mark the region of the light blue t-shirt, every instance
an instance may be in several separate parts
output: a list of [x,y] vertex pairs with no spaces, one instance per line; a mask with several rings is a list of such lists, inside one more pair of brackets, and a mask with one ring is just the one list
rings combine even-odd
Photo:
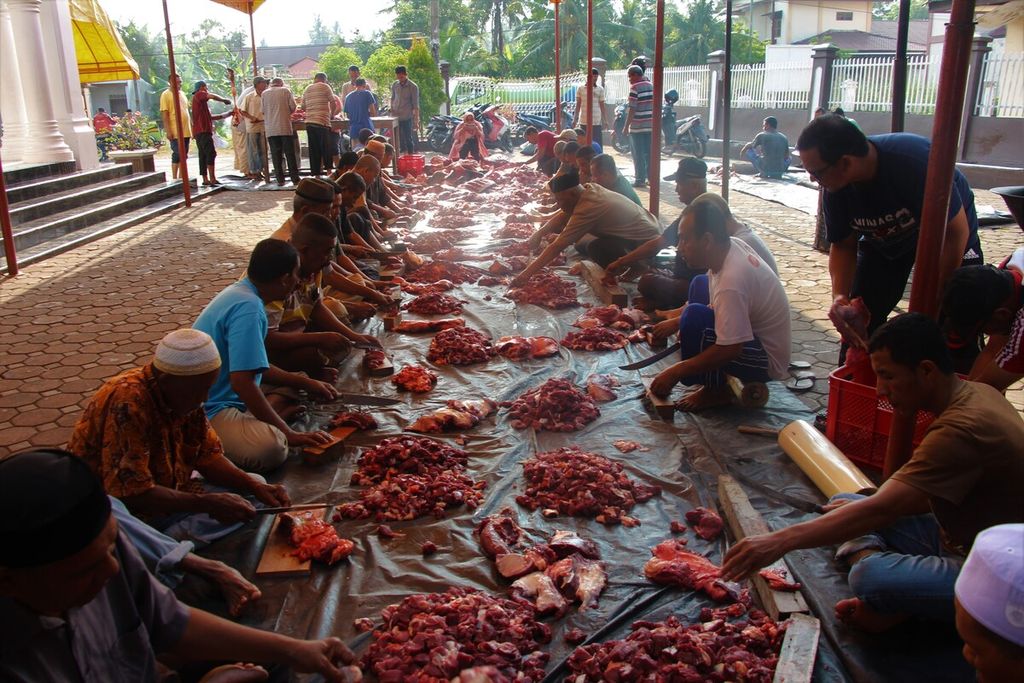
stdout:
[[214,341],[221,358],[220,372],[205,404],[206,415],[209,419],[225,408],[233,407],[245,412],[245,405],[230,385],[230,372],[256,371],[256,384],[260,384],[262,373],[270,367],[265,345],[268,325],[264,304],[252,282],[244,278],[221,291],[203,310],[194,324],[194,328],[207,333]]

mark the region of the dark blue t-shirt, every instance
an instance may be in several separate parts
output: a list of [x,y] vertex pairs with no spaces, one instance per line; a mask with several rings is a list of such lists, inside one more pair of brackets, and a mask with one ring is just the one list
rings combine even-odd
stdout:
[[344,102],[344,111],[349,120],[349,135],[354,142],[363,128],[376,132],[370,117],[370,106],[376,104],[375,96],[370,92],[365,90],[357,90],[349,93]]
[[[930,142],[921,136],[907,133],[896,133],[867,137],[879,152],[876,177],[867,184],[851,184],[836,192],[824,192],[823,208],[829,242],[841,242],[854,232],[859,233],[861,245],[872,249],[886,258],[895,259],[915,251],[923,206]],[[948,215],[948,221],[964,208],[969,228],[965,258],[982,254],[977,233],[978,225],[973,194],[965,177],[959,170],[955,170]]]

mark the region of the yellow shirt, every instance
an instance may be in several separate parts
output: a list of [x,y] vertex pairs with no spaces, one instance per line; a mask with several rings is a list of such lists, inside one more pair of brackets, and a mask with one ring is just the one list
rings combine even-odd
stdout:
[[[170,125],[170,133],[177,139],[177,130],[176,115],[174,109],[173,101],[170,88],[161,93],[159,107],[161,113],[167,112]],[[191,138],[192,134],[190,116],[190,106],[186,97],[183,92],[179,90],[178,93],[184,131],[184,137]]]

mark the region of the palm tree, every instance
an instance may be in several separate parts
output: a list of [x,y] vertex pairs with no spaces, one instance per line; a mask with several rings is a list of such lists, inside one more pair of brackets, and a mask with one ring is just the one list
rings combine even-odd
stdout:
[[[529,0],[531,9],[530,20],[523,23],[516,35],[517,50],[522,51],[522,60],[532,62],[539,59],[548,64],[554,52],[554,9],[542,0]],[[562,0],[559,12],[561,61],[564,69],[575,70],[584,68],[587,54],[587,9],[586,0]],[[617,21],[610,3],[594,4],[594,36],[595,54],[600,55],[600,49],[615,46],[617,36],[627,33],[634,36],[640,29],[625,26]],[[554,69],[548,65],[546,72],[550,73]]]
[[647,0],[622,0],[622,8],[617,19],[622,28],[615,40],[618,55],[607,55],[609,66],[616,67],[624,66],[636,56],[653,54],[653,41],[656,24],[655,16],[651,3]]
[[469,6],[484,18],[484,25],[489,24],[491,37],[490,43],[492,55],[496,56],[499,60],[503,60],[506,52],[506,41],[505,34],[507,30],[516,28],[523,20],[526,9],[522,0],[470,0]]

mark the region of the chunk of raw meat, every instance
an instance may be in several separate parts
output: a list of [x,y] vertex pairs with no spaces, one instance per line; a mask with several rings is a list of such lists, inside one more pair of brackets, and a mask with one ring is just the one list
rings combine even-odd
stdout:
[[578,306],[576,285],[548,271],[542,271],[532,276],[523,286],[510,289],[507,296],[518,303],[529,303],[548,308],[557,309]]
[[485,362],[496,354],[490,340],[480,332],[467,327],[458,327],[440,331],[432,340],[428,350],[427,359],[438,365],[464,365]]
[[589,559],[600,559],[599,549],[594,541],[580,537],[577,533],[572,531],[557,530],[547,544],[555,553],[558,557],[563,558],[573,554],[578,554]]
[[541,430],[558,431],[574,431],[580,429],[596,419],[600,415],[600,411],[589,396],[564,379],[550,379],[542,384],[526,392],[510,404],[509,413],[512,426],[517,429],[533,428]]
[[548,337],[535,337],[507,336],[499,339],[495,346],[497,353],[511,360],[522,360],[528,358],[543,358],[558,354],[558,343],[555,339]]
[[465,326],[465,320],[458,318],[452,318],[452,319],[403,321],[394,327],[393,331],[400,333],[425,333],[436,332]]
[[523,536],[523,532],[516,519],[516,512],[510,508],[504,508],[498,513],[484,518],[477,527],[475,532],[480,540],[481,547],[485,554],[492,559],[501,555],[510,554],[519,544]]
[[617,440],[612,442],[612,445],[618,450],[623,453],[628,453],[636,451],[645,452],[651,450],[635,441],[627,440]]
[[601,351],[623,349],[628,343],[627,337],[617,330],[601,327],[584,328],[578,332],[570,332],[562,339],[561,344],[570,349],[586,351]]
[[568,604],[548,575],[543,572],[534,572],[516,580],[511,587],[513,596],[527,601],[534,606],[540,615],[550,614],[561,615],[566,611]]
[[303,561],[313,559],[331,565],[348,556],[354,549],[354,542],[339,537],[335,528],[320,517],[322,511],[281,512],[280,517],[279,529],[288,536],[289,542],[295,549],[292,554]]
[[412,313],[423,315],[440,315],[460,313],[465,302],[449,295],[440,293],[431,293],[427,294],[421,294],[402,307]]
[[361,411],[343,411],[334,415],[328,423],[329,428],[349,426],[356,428],[358,430],[371,430],[376,429],[378,425],[375,419],[371,414]]
[[487,417],[495,413],[498,407],[497,403],[489,399],[482,399],[475,401],[469,401],[449,400],[446,407],[420,417],[413,424],[408,427],[409,431],[424,433],[439,433],[443,432],[470,429]]
[[656,583],[675,585],[692,590],[702,591],[718,602],[736,601],[749,604],[749,594],[747,590],[722,580],[720,568],[702,555],[687,550],[684,543],[674,540],[667,540],[657,545],[652,551],[653,556],[645,565],[644,572],[648,579]]
[[400,372],[393,376],[391,380],[398,388],[417,393],[423,393],[431,391],[437,383],[438,377],[436,373],[420,365],[410,365],[402,368]]
[[759,571],[759,575],[767,581],[769,586],[772,590],[792,592],[798,591],[801,587],[801,583],[789,581],[787,570],[781,567],[764,568]]
[[614,376],[603,374],[596,374],[588,377],[586,386],[587,392],[595,401],[604,402],[614,400],[618,397],[613,388],[620,386],[618,381]]
[[724,525],[720,516],[715,512],[703,507],[698,507],[685,512],[685,518],[687,522],[698,536],[705,540],[714,540],[722,533]]

